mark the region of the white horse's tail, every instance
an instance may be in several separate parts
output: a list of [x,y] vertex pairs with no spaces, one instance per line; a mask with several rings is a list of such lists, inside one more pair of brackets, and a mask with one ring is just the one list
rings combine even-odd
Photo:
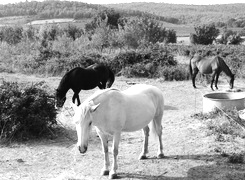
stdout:
[[[150,132],[150,136],[153,137],[153,138],[156,142],[162,134],[162,129],[161,120],[156,121],[155,119],[149,124]],[[160,117],[159,119],[161,119]]]
[[149,125],[150,131],[150,133],[155,140],[159,138],[157,137],[161,137],[162,133],[162,120],[164,108],[164,100],[162,95],[162,98],[159,99],[159,105],[156,111],[156,114],[154,118]]

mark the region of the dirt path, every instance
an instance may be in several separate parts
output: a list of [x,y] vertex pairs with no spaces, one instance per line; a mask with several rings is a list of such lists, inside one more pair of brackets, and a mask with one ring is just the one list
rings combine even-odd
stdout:
[[[119,150],[119,169],[118,171],[120,179],[186,180],[212,180],[245,179],[245,164],[231,164],[225,163],[227,159],[214,152],[217,145],[212,136],[207,136],[205,125],[198,120],[191,117],[191,115],[202,111],[202,94],[206,92],[210,92],[209,87],[204,87],[198,83],[199,88],[197,91],[193,89],[190,81],[172,82],[162,82],[161,80],[147,79],[129,79],[122,77],[117,77],[114,86],[120,89],[125,89],[130,86],[125,82],[129,81],[137,83],[143,83],[155,85],[161,89],[165,98],[165,110],[163,120],[163,135],[164,151],[166,158],[162,159],[156,159],[156,153],[157,143],[150,141],[149,154],[149,159],[141,161],[138,160],[138,156],[141,150],[141,145],[143,141],[141,131],[123,134]],[[79,154],[75,147],[76,139],[76,133],[71,118],[73,111],[69,108],[72,94],[69,90],[65,109],[57,116],[58,120],[66,129],[62,131],[62,136],[53,140],[41,140],[38,142],[29,142],[22,144],[13,144],[8,147],[1,146],[0,151],[0,179],[3,180],[11,179],[15,180],[19,179],[23,180],[60,179],[66,180],[71,179],[81,180],[88,179],[109,179],[99,175],[103,164],[103,159],[100,141],[95,132],[92,132],[88,152],[84,155]],[[1,73],[0,77],[8,81],[16,81],[24,83],[28,83],[40,81],[45,81],[50,89],[53,90],[57,87],[61,78],[59,77],[46,78],[16,74],[11,74]],[[80,97],[82,101],[98,89],[80,92]],[[227,89],[227,83],[222,81],[220,84],[221,89]],[[236,88],[244,88],[241,81],[237,81]]]

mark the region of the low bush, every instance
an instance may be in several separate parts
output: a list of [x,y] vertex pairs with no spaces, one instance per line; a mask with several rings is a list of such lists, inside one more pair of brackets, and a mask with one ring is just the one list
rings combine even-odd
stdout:
[[44,137],[50,133],[53,126],[57,124],[56,119],[56,114],[55,103],[54,98],[49,97],[52,96],[41,88],[42,83],[38,83],[30,86],[31,87],[23,87],[21,88],[19,84],[15,82],[7,82],[3,81],[3,83],[0,87],[0,142],[8,142],[12,140],[24,140],[32,138],[37,138]]
[[[113,59],[112,59],[110,63],[108,63],[114,72],[117,74],[123,75],[127,77],[150,77],[148,78],[156,77],[160,77],[164,74],[160,71],[165,68],[167,69],[171,69],[177,66],[177,62],[174,58],[172,54],[165,49],[158,48],[160,49],[146,49],[136,52],[138,51],[132,51],[120,53]],[[181,73],[180,71],[176,72],[177,73]],[[166,69],[166,73],[168,74],[168,72]],[[183,74],[179,75],[182,76]]]
[[187,65],[179,65],[175,66],[170,66],[172,67],[166,66],[160,67],[158,70],[158,77],[163,77],[165,80],[170,81],[174,80],[179,81],[184,80],[188,80],[190,79],[190,75],[189,70]]

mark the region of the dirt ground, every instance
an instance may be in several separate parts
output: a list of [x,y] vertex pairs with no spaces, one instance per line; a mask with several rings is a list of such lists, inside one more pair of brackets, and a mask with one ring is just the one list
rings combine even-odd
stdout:
[[[201,121],[190,116],[202,111],[202,96],[204,93],[211,92],[210,88],[197,83],[198,89],[196,90],[192,89],[191,81],[180,81],[168,82],[161,79],[128,79],[124,77],[117,77],[113,86],[123,90],[129,87],[128,82],[151,84],[160,88],[164,94],[165,102],[165,110],[162,122],[163,128],[163,139],[165,159],[156,159],[157,148],[157,144],[150,138],[149,151],[149,158],[145,160],[138,160],[139,153],[141,152],[143,139],[141,131],[129,133],[123,133],[121,142],[119,148],[119,154],[118,161],[119,165],[118,174],[120,179],[130,179],[175,180],[245,180],[245,164],[235,164],[227,163],[227,158],[216,153],[215,149],[220,148],[233,151],[235,149],[245,149],[245,142],[221,143],[215,142],[215,137],[207,135],[207,128]],[[100,171],[103,165],[103,158],[100,141],[93,128],[87,153],[83,155],[79,153],[75,146],[76,142],[76,134],[75,127],[72,121],[73,110],[70,107],[72,92],[70,89],[64,109],[58,114],[57,119],[62,129],[59,137],[53,139],[11,144],[12,145],[0,147],[0,180],[40,180],[46,179],[69,180],[95,180],[99,179],[104,180],[109,178],[100,175]],[[57,87],[62,77],[51,77],[47,78],[15,74],[0,73],[0,78],[10,81],[16,81],[24,83],[31,83],[39,81],[45,81],[52,92]],[[80,92],[80,99],[84,100],[95,91],[99,88],[93,90]],[[219,85],[221,91],[228,89],[228,83],[221,78]],[[240,80],[235,80],[235,88],[245,89],[244,83]],[[110,161],[112,156],[110,152]]]

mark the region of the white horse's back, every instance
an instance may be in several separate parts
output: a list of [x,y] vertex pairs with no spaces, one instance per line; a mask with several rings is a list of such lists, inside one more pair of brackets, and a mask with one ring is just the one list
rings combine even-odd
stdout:
[[139,130],[143,128],[149,124],[156,116],[162,116],[163,113],[164,103],[162,92],[157,88],[153,86],[149,85],[140,85],[135,85],[123,91],[113,90],[104,92],[98,97],[93,100],[95,105],[96,104],[100,103],[100,107],[94,114],[94,125],[100,127],[103,131],[107,131],[111,134],[116,131],[134,131]]

